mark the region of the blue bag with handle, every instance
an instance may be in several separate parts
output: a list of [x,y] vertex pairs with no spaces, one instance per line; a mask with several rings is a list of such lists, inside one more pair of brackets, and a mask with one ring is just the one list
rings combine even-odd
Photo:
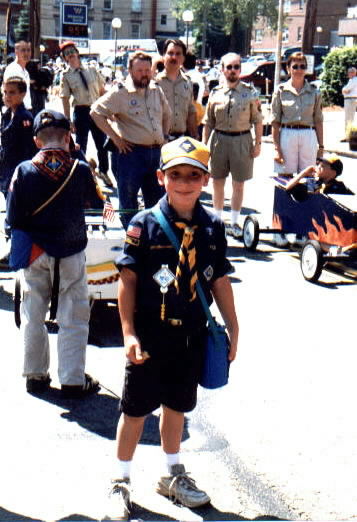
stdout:
[[[198,280],[196,283],[196,289],[207,317],[209,323],[205,349],[205,358],[202,371],[199,381],[199,383],[203,388],[214,389],[224,386],[228,383],[230,362],[228,358],[230,343],[225,327],[217,323],[210,312],[208,304],[201,285]],[[152,210],[159,223],[178,253],[180,249],[180,245],[175,235],[160,208],[158,203]]]

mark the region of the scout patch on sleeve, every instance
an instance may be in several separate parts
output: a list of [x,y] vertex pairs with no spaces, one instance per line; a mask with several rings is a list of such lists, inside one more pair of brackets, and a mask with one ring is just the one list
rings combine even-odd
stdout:
[[140,226],[134,225],[129,225],[127,231],[127,235],[134,238],[139,239],[140,239],[141,233],[142,233],[142,229]]
[[139,246],[140,244],[140,240],[135,238],[133,238],[128,235],[127,234],[125,241],[127,243],[134,246]]
[[204,271],[203,273],[207,281],[210,281],[213,275],[213,268],[210,264]]

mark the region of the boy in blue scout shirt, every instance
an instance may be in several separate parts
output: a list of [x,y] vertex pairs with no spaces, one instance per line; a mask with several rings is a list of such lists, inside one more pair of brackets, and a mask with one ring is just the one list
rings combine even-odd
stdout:
[[33,141],[33,116],[25,107],[23,103],[27,88],[26,82],[23,78],[14,76],[9,78],[3,83],[2,88],[3,97],[7,110],[2,117],[1,126],[0,174],[0,189],[6,198],[12,175],[17,165],[23,161],[32,158],[36,151],[35,145]]
[[121,413],[117,436],[118,475],[111,492],[113,516],[124,520],[130,514],[130,468],[135,449],[141,435],[146,415],[161,406],[160,428],[162,447],[166,456],[167,472],[158,482],[157,492],[178,501],[188,507],[197,507],[210,502],[209,496],[197,487],[180,462],[180,446],[184,423],[184,413],[193,410],[196,404],[198,382],[203,360],[206,331],[206,316],[195,288],[195,281],[199,279],[209,304],[215,299],[227,327],[230,339],[229,359],[233,361],[237,351],[238,327],[231,284],[227,275],[232,269],[226,258],[226,243],[224,225],[218,218],[204,209],[199,201],[202,188],[207,185],[209,176],[208,170],[209,150],[205,145],[189,137],[182,137],[162,147],[161,168],[157,173],[159,182],[166,190],[166,194],[158,203],[181,245],[180,255],[176,252],[151,210],[141,211],[130,221],[123,253],[117,262],[121,274],[118,293],[119,307],[127,359],[125,380],[120,409]]
[[35,140],[39,150],[32,160],[23,162],[16,169],[9,189],[6,220],[12,232],[17,229],[26,233],[32,241],[31,255],[28,266],[23,270],[23,299],[21,313],[24,350],[24,363],[23,374],[26,378],[26,388],[29,393],[39,394],[48,390],[51,380],[49,374],[49,341],[45,321],[55,281],[58,285],[58,299],[57,318],[59,329],[57,342],[58,358],[58,373],[62,394],[68,398],[81,398],[100,391],[99,382],[84,372],[90,312],[85,261],[85,251],[87,239],[84,209],[100,201],[89,166],[81,161],[77,163],[70,155],[69,146],[71,137],[69,120],[62,114],[52,110],[43,110],[36,117],[34,123]]

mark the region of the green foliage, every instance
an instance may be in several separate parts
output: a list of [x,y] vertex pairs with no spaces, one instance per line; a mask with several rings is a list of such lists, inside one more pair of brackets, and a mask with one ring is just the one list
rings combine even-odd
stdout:
[[29,3],[25,3],[23,7],[19,13],[16,23],[14,27],[15,41],[24,40],[29,42],[30,30],[30,24],[29,7]]
[[343,106],[343,96],[341,91],[343,86],[347,83],[348,79],[347,74],[347,69],[352,66],[357,67],[357,46],[349,47],[337,48],[329,53],[324,60],[324,71],[321,77],[322,81],[322,85],[321,89],[324,105],[336,105]]

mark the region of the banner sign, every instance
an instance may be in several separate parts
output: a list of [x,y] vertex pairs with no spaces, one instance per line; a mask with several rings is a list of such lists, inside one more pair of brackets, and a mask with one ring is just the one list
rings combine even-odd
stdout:
[[62,3],[62,36],[72,38],[88,38],[87,11],[87,5],[80,4],[66,3]]

